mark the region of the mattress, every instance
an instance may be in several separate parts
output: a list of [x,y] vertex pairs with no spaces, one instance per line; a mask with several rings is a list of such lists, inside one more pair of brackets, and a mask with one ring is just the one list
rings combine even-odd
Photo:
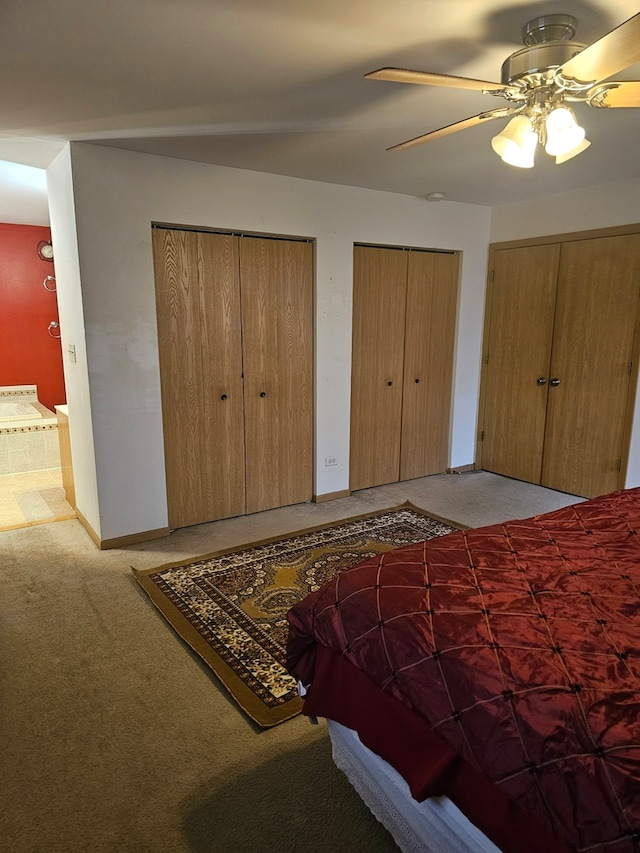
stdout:
[[363,745],[354,731],[332,720],[327,720],[335,764],[345,775],[372,813],[387,829],[403,853],[500,853],[499,849],[475,826],[462,813],[448,797],[433,797],[419,803],[412,797],[406,782],[387,762]]
[[500,848],[511,853],[566,853],[570,850],[635,852],[640,834],[640,697],[638,677],[640,658],[640,488],[591,499],[547,514],[437,537],[378,555],[342,572],[288,611],[287,670],[309,688],[303,705],[306,714],[334,720],[357,732],[362,742],[403,776],[416,802],[445,794]]

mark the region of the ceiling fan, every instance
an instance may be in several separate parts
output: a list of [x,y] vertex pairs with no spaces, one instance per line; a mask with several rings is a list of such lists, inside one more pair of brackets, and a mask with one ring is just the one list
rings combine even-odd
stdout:
[[583,102],[595,108],[640,107],[640,81],[610,81],[612,76],[640,60],[640,12],[589,46],[572,40],[576,30],[576,18],[563,14],[549,14],[533,19],[523,27],[522,37],[525,47],[510,55],[501,66],[501,84],[470,78],[389,67],[382,68],[364,75],[369,79],[474,90],[506,99],[512,105],[486,111],[393,146],[387,150],[405,150],[491,120],[510,117],[509,123],[492,141],[492,148],[509,164],[525,168],[532,167],[538,141],[557,164],[563,163],[585,150],[590,144],[567,102]]

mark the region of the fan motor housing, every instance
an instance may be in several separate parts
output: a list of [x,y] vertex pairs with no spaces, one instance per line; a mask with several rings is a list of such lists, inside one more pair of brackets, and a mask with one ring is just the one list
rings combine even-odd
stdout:
[[564,41],[551,41],[526,47],[510,55],[503,64],[501,70],[501,80],[503,84],[509,84],[526,77],[540,78],[539,82],[548,82],[556,68],[562,65],[585,48],[584,44],[578,42]]

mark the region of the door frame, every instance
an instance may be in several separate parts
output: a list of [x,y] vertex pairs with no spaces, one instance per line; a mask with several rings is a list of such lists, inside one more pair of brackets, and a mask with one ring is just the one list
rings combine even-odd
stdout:
[[[315,499],[314,492],[317,470],[316,456],[315,452],[317,421],[316,398],[316,375],[315,352],[317,273],[317,238],[298,234],[283,234],[224,227],[212,227],[155,220],[151,220],[150,225],[152,234],[155,230],[165,230],[177,232],[193,232],[197,234],[211,234],[239,238],[254,238],[263,240],[286,241],[309,244],[311,248],[311,294],[310,331],[311,338],[310,391],[311,420],[310,455],[309,501]],[[164,437],[165,427],[164,416],[162,426]],[[246,454],[244,476],[246,485]],[[241,268],[238,255],[238,274]],[[244,368],[242,379],[244,396]],[[169,527],[168,532],[179,528]],[[243,428],[243,442],[245,442],[245,434]],[[245,515],[248,514],[245,501]],[[154,291],[156,286],[154,277]],[[195,523],[207,523],[204,521]]]
[[[548,235],[494,243],[489,244],[482,343],[480,385],[474,464],[474,470],[482,470],[482,431],[485,415],[489,334],[493,292],[493,272],[495,268],[495,253],[500,250],[553,243],[563,243],[604,237],[640,234],[640,222],[625,225]],[[620,470],[618,476],[618,488],[624,488],[627,472],[635,403],[639,376],[640,344],[640,318],[637,318],[632,348],[632,365],[624,419]]]
[[[453,426],[455,363],[459,325],[460,300],[463,252],[459,249],[439,248],[407,245],[375,243],[357,241],[353,243],[352,256],[354,258],[356,249],[378,249],[399,252],[407,256],[411,254],[440,255],[454,256],[456,261],[455,305],[451,357],[450,394],[448,406],[447,453],[448,465],[450,461]],[[404,375],[406,351],[406,298],[405,300],[405,311],[403,341],[403,353],[400,383],[402,394],[400,402],[399,437],[397,476],[392,480],[383,482],[403,482],[402,474],[402,440],[405,379]],[[382,484],[380,482],[353,487],[352,456],[350,452],[349,473],[349,492]],[[349,440],[351,449],[354,435],[353,424],[353,409],[350,408]],[[354,378],[352,369],[350,381],[351,385],[351,406],[353,406],[353,386]],[[406,294],[409,282],[409,269],[407,261],[405,288]],[[354,351],[352,338],[351,347],[351,360],[353,365]],[[460,470],[446,467],[447,472]],[[352,293],[352,314],[354,309],[354,301]],[[354,320],[354,314],[352,320],[352,333]]]

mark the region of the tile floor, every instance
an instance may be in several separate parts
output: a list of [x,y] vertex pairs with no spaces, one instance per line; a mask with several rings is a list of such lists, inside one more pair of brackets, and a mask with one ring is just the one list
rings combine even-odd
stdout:
[[75,512],[65,499],[60,468],[51,468],[35,471],[0,475],[0,531],[76,517]]

